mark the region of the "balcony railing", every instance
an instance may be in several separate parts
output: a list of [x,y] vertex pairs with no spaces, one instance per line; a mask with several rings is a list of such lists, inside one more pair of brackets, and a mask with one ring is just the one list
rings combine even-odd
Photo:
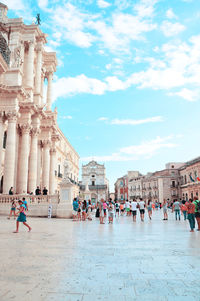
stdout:
[[23,200],[21,199],[24,198],[25,198],[27,202],[32,204],[49,203],[59,203],[59,196],[58,194],[54,195],[32,195],[16,194],[14,195],[0,195],[0,203],[10,203],[13,201]]
[[94,190],[103,189],[107,189],[107,185],[89,185],[89,190]]

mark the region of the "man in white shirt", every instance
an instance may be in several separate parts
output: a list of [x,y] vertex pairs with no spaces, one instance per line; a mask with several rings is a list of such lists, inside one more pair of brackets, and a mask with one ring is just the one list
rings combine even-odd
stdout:
[[133,222],[136,222],[137,209],[138,205],[137,201],[134,199],[133,200],[131,203],[131,209],[133,217]]

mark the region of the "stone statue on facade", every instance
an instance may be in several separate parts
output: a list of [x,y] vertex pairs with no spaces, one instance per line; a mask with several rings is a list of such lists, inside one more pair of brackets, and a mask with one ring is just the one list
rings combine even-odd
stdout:
[[70,181],[69,177],[70,175],[70,164],[68,159],[66,158],[64,162],[64,171],[63,180],[65,181],[67,181],[65,180]]
[[12,59],[12,67],[17,68],[21,67],[21,66],[23,63],[21,52],[21,46],[19,46],[15,48],[13,52]]

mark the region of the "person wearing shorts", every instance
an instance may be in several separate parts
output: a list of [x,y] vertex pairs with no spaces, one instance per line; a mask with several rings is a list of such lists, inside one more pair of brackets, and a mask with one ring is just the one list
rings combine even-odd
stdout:
[[131,203],[131,209],[133,218],[133,222],[136,222],[137,209],[138,205],[137,201],[134,199],[133,200]]
[[120,205],[120,211],[121,215],[124,215],[124,204],[122,202]]
[[164,217],[163,220],[168,220],[168,215],[167,210],[168,204],[166,200],[167,199],[164,199],[162,207],[163,209],[163,213]]
[[141,221],[145,222],[144,221],[145,207],[145,201],[144,203],[143,199],[140,199],[139,205],[140,213]]

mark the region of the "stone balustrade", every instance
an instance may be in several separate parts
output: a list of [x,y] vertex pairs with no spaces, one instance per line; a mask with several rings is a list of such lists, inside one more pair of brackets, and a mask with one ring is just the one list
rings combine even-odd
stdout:
[[51,203],[52,204],[58,204],[59,202],[59,196],[58,194],[54,195],[32,195],[17,194],[13,195],[0,195],[0,204],[8,204],[15,200],[15,201],[22,200],[22,198],[25,198],[28,203],[29,204],[34,205]]

